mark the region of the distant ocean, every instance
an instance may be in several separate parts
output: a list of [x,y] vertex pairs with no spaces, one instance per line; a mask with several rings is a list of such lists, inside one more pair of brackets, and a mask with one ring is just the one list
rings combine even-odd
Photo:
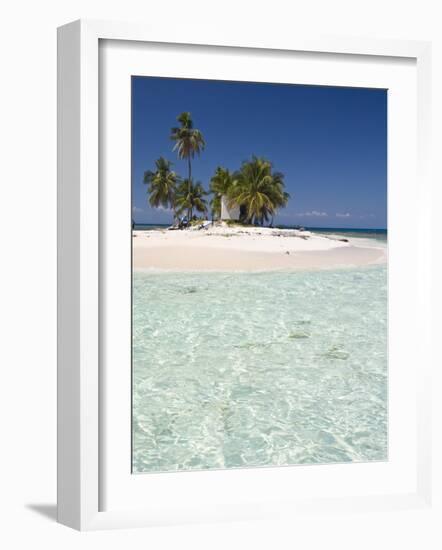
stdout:
[[171,226],[171,224],[134,224],[134,229],[137,230],[146,230],[163,229]]

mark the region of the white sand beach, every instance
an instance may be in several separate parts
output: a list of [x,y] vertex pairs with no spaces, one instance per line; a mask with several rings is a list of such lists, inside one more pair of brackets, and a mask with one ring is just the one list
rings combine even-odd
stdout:
[[205,229],[169,230],[137,230],[133,232],[133,269],[138,270],[155,269],[185,271],[249,271],[327,269],[364,266],[387,262],[387,248],[371,240],[358,238],[345,238],[341,236],[323,235],[306,231],[258,227],[227,226],[226,224],[219,224]]

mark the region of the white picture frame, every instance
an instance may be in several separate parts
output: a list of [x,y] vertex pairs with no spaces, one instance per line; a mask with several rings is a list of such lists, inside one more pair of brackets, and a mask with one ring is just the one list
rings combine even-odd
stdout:
[[[229,501],[194,504],[187,509],[172,506],[133,508],[123,504],[103,511],[100,486],[103,481],[103,449],[101,428],[102,402],[105,398],[101,384],[100,340],[101,326],[100,310],[102,269],[99,214],[102,207],[99,186],[100,131],[99,58],[100,41],[105,40],[190,46],[186,35],[169,37],[164,33],[133,24],[92,21],[76,21],[60,28],[58,32],[58,303],[58,522],[82,530],[275,516],[297,513],[360,509],[365,511],[396,508],[426,506],[431,501],[431,436],[430,425],[432,352],[430,339],[431,279],[431,246],[430,217],[432,189],[429,175],[430,65],[430,43],[331,37],[327,38],[281,37],[278,43],[267,44],[264,39],[249,44],[240,40],[210,42],[203,37],[191,42],[192,46],[204,48],[229,48],[229,54],[266,51],[282,56],[289,51],[352,56],[375,56],[379,58],[408,58],[415,61],[417,74],[417,156],[419,190],[419,267],[417,271],[419,294],[416,298],[420,335],[426,346],[426,360],[420,366],[416,387],[416,486],[414,491],[394,491],[376,494],[305,498],[301,502],[277,495],[257,497],[235,507]],[[194,472],[191,484],[207,483],[208,472]],[[244,477],[246,471],[236,471],[231,475]],[[272,475],[285,477],[278,467]]]

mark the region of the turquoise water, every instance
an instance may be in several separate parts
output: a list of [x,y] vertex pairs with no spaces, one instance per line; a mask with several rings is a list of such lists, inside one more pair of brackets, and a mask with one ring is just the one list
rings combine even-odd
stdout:
[[367,268],[303,272],[225,273],[161,273],[135,272],[133,279],[133,471],[137,473],[158,471],[382,460],[387,459],[387,282],[386,265]]

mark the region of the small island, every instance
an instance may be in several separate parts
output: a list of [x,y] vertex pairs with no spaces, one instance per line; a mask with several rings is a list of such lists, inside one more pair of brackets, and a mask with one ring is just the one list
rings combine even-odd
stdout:
[[285,190],[284,173],[275,171],[270,160],[255,156],[243,162],[236,171],[218,165],[207,190],[202,183],[192,179],[192,161],[203,152],[206,145],[202,132],[194,127],[191,113],[183,112],[177,118],[180,126],[172,128],[170,136],[179,160],[185,161],[187,172],[185,179],[173,169],[173,162],[162,156],[156,161],[154,169],[145,171],[143,180],[147,187],[147,198],[150,206],[170,212],[171,224],[168,228],[138,229],[133,223],[133,269],[140,269],[240,271],[328,268],[371,265],[386,262],[387,247],[363,240],[309,231],[302,228],[279,228],[274,226],[274,218],[278,211],[287,205],[291,197]]

